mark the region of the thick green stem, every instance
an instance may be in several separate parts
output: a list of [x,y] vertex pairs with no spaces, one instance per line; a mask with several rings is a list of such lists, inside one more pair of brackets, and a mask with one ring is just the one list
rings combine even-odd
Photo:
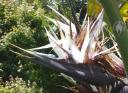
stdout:
[[116,38],[117,44],[118,42],[119,50],[120,52],[125,66],[127,74],[128,76],[128,29],[123,21],[121,16],[119,12],[119,7],[118,9],[117,1],[115,0],[99,0],[102,5],[103,6],[106,13],[108,17],[110,22],[113,29],[113,32]]

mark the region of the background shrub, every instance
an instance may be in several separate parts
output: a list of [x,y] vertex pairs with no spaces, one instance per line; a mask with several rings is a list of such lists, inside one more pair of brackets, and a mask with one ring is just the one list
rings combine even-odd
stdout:
[[[51,70],[41,66],[33,64],[29,60],[23,59],[11,52],[11,48],[9,44],[13,44],[17,45],[26,49],[44,45],[49,42],[48,41],[46,35],[45,36],[44,26],[48,27],[49,23],[48,22],[44,17],[44,15],[49,16],[54,16],[54,14],[50,13],[49,13],[44,9],[42,8],[46,7],[41,2],[40,4],[40,0],[29,0],[20,2],[20,0],[15,1],[11,0],[5,1],[3,0],[0,4],[0,72],[1,82],[0,89],[0,93],[42,93],[43,90],[46,93],[68,93],[69,91],[59,86],[65,86],[70,85],[63,77],[59,76],[59,74]],[[42,52],[46,52],[48,53],[52,50],[46,50]],[[10,81],[10,74],[14,79]],[[28,86],[28,79],[31,85],[32,86]],[[37,85],[33,85],[33,82],[37,83],[35,84]],[[36,92],[31,92],[34,90]],[[19,79],[22,78],[23,80]],[[49,2],[44,2],[47,3]],[[15,78],[18,77],[20,78]],[[25,91],[20,91],[23,90]]]

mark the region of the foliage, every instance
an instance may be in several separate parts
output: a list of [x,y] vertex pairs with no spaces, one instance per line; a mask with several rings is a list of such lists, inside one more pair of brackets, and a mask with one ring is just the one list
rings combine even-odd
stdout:
[[[51,92],[55,93],[59,93],[63,91],[64,93],[67,92],[64,88],[57,86],[60,85],[67,85],[68,83],[63,77],[59,76],[58,77],[58,73],[38,65],[36,65],[30,62],[30,60],[26,60],[22,59],[18,56],[11,52],[10,49],[12,49],[9,44],[13,44],[26,48],[31,48],[42,45],[46,44],[48,41],[46,35],[45,36],[44,26],[48,27],[49,23],[44,16],[54,16],[54,14],[48,12],[44,7],[45,6],[46,8],[46,5],[43,5],[44,3],[40,3],[42,1],[40,0],[22,0],[22,2],[21,2],[17,0],[15,1],[11,0],[5,1],[3,0],[1,4],[0,2],[0,77],[1,77],[3,81],[1,82],[3,83],[8,80],[9,80],[9,76],[12,75],[14,78],[18,76],[19,77],[23,78],[23,80],[27,82],[29,79],[31,83],[32,82],[36,82],[38,87],[39,86],[42,87],[46,92],[47,93],[51,93]],[[52,50],[45,50],[42,52],[46,52],[48,53]],[[7,89],[10,91],[9,89],[2,86],[0,87],[3,89]],[[44,0],[47,2],[44,2],[48,4],[47,0]],[[22,86],[25,87],[26,85]],[[60,88],[60,90],[57,89]],[[44,9],[41,8],[43,7]]]
[[0,93],[43,93],[43,92],[42,88],[39,88],[36,83],[37,82],[33,82],[32,85],[29,80],[27,84],[26,82],[21,79],[23,78],[18,78],[18,77],[14,79],[15,78],[10,77],[10,81],[6,81],[4,85],[0,84]]

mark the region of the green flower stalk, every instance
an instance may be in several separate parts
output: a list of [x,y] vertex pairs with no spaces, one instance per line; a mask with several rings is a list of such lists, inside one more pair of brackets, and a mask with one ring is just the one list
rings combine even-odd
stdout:
[[120,52],[124,63],[126,70],[127,75],[128,73],[128,40],[127,42],[128,38],[128,29],[124,22],[123,21],[121,16],[119,10],[117,3],[117,1],[115,0],[99,0],[103,6],[106,13],[108,17],[111,24],[112,29],[116,39],[117,44],[118,42],[119,50]]

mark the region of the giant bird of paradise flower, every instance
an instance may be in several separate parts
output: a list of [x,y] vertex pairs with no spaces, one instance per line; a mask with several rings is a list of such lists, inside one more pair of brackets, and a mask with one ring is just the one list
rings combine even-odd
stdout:
[[[117,86],[114,86],[117,81],[121,83],[121,85],[125,76],[125,71],[123,63],[121,59],[120,53],[119,53],[117,44],[116,43],[112,34],[111,33],[109,38],[104,35],[104,30],[106,25],[103,20],[104,10],[102,9],[99,13],[96,19],[92,20],[92,18],[90,21],[90,17],[86,14],[85,18],[81,27],[79,31],[77,31],[76,26],[69,20],[57,11],[51,7],[50,7],[60,18],[61,16],[61,20],[55,19],[54,19],[47,17],[46,18],[50,21],[57,27],[56,32],[51,26],[48,30],[45,26],[46,33],[48,37],[49,41],[49,44],[36,48],[34,48],[26,50],[14,45],[12,45],[22,51],[22,53],[20,53],[13,51],[14,52],[27,58],[38,64],[42,65],[57,71],[64,74],[62,75],[66,77],[68,76],[74,80],[72,81],[77,81],[84,84],[85,93],[109,93],[110,91],[107,86],[115,87]],[[38,49],[38,51],[42,49],[46,49],[48,48],[52,48],[55,53],[56,54],[49,54],[37,52]],[[107,40],[112,42],[112,44],[111,48],[108,48],[106,44]],[[111,93],[117,93],[112,91],[118,91],[113,89],[112,88]],[[96,87],[96,88],[92,87],[92,85]],[[117,82],[116,85],[118,85]]]

